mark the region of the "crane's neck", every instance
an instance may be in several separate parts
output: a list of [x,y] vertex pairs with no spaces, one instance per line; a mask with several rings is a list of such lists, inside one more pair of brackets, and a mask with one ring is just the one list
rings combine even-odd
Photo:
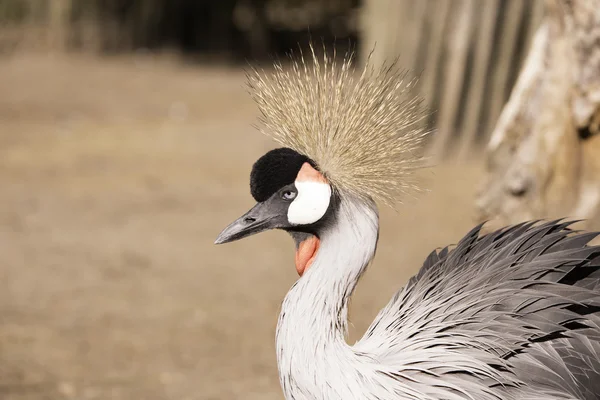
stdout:
[[311,398],[310,393],[319,394],[325,393],[320,385],[327,385],[324,378],[333,379],[333,374],[343,373],[345,369],[351,368],[352,362],[357,356],[346,343],[348,302],[359,279],[374,255],[378,237],[378,216],[375,204],[354,198],[345,198],[340,201],[335,222],[320,235],[320,246],[314,261],[308,270],[289,291],[283,303],[277,329],[277,354],[281,384],[287,398]]

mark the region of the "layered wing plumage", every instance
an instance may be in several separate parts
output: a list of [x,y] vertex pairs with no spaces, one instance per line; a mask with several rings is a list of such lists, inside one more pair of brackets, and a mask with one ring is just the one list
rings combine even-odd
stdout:
[[447,398],[448,393],[455,393],[456,397],[518,399],[548,398],[555,399],[600,399],[600,247],[586,245],[598,234],[576,232],[570,229],[571,222],[555,221],[541,224],[525,223],[480,236],[481,225],[473,229],[451,251],[447,248],[431,253],[421,269],[379,314],[364,336],[354,347],[356,351],[374,355],[383,367],[382,373],[398,374],[412,386],[434,398]]

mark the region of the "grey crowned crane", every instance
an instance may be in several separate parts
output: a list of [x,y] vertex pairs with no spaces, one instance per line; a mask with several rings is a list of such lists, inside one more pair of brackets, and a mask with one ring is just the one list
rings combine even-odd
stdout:
[[378,202],[394,206],[402,193],[414,187],[413,171],[418,167],[425,132],[420,123],[426,113],[411,89],[412,82],[392,64],[377,70],[368,64],[355,74],[350,55],[338,66],[334,57],[316,56],[313,50],[310,63],[301,55],[286,69],[277,64],[272,74],[256,70],[249,72],[249,89],[261,112],[261,129],[283,147],[265,153],[253,166],[250,178],[251,193],[258,204],[222,231],[215,243],[231,242],[268,229],[287,230],[296,243],[296,268],[300,277],[283,300],[276,335],[276,346],[280,382],[286,399],[362,400],[423,399],[473,400],[600,399],[600,248],[588,245],[596,234],[573,231],[565,221],[523,223],[483,235],[478,225],[453,247],[430,253],[419,272],[385,305],[364,335],[354,346],[346,343],[348,303],[354,289],[375,254],[378,237]]

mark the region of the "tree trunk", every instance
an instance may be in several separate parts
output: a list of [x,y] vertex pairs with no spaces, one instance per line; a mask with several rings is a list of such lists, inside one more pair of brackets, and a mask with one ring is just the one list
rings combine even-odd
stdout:
[[503,225],[530,219],[560,217],[591,219],[595,228],[600,228],[600,217],[596,217],[600,210],[600,144],[599,128],[600,124],[600,0],[546,0],[544,17],[531,44],[530,50],[517,82],[498,120],[487,147],[487,172],[476,202],[479,220],[491,220]]

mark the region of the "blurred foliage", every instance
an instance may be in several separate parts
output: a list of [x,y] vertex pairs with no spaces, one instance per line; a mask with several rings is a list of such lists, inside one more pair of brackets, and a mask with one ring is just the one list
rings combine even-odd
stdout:
[[164,48],[176,49],[189,54],[227,54],[242,59],[251,58],[260,59],[274,53],[278,54],[286,51],[311,35],[328,41],[349,39],[352,43],[357,41],[357,11],[361,0],[111,0],[0,0],[0,51],[31,47],[33,42],[48,47],[106,52],[124,52],[142,48],[150,50]]
[[19,23],[25,21],[26,17],[31,14],[30,5],[29,3],[22,0],[2,0],[0,3],[0,20],[4,23]]

